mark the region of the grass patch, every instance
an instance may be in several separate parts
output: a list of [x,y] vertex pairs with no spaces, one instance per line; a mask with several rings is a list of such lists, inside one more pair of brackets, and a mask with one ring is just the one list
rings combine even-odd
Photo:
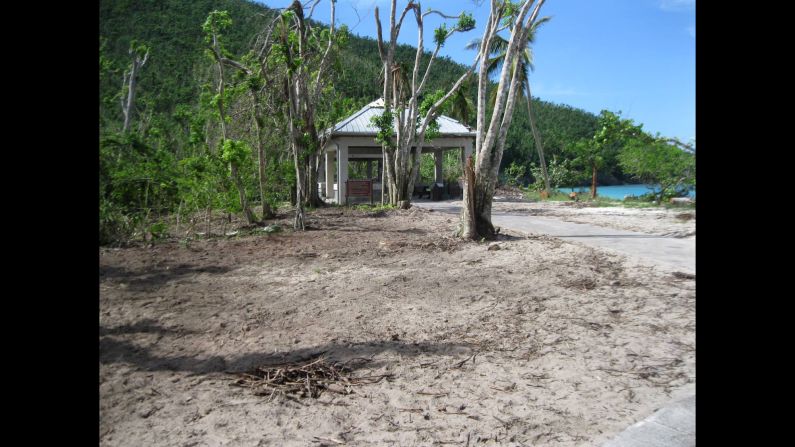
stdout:
[[390,204],[372,204],[374,205],[366,204],[358,204],[350,207],[353,209],[366,212],[376,213],[382,211],[386,211],[395,210],[396,207]]
[[532,190],[528,189],[524,189],[523,192],[525,198],[530,201],[569,201],[571,200],[568,195],[557,190],[553,190],[549,196],[549,197],[545,199],[541,197],[541,191]]

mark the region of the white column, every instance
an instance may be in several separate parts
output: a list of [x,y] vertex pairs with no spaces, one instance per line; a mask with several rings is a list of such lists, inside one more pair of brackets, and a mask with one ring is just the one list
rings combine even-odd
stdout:
[[334,153],[328,149],[325,153],[325,177],[326,191],[325,198],[329,199],[334,197],[334,192],[333,188],[334,182]]
[[337,161],[337,183],[338,187],[337,200],[337,204],[344,204],[346,199],[346,182],[348,179],[348,146],[345,144],[338,144]]

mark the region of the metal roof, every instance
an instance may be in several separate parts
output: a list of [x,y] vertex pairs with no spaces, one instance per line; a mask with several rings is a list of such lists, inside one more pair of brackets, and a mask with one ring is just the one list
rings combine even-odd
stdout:
[[[381,97],[365,106],[361,109],[349,117],[337,123],[332,130],[332,136],[375,136],[377,132],[377,128],[371,123],[371,117],[383,114],[384,102]],[[440,132],[442,137],[449,136],[474,136],[477,134],[468,127],[448,116],[440,115],[437,120],[440,126]]]

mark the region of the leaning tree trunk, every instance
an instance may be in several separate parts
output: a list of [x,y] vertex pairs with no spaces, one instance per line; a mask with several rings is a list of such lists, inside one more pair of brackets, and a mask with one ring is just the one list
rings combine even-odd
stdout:
[[536,126],[536,122],[531,109],[531,94],[529,81],[525,79],[525,87],[527,95],[527,108],[529,121],[534,139],[537,149],[545,185],[545,190],[548,196],[551,190],[549,179],[544,156],[543,148],[539,133]]
[[[465,203],[463,221],[469,223],[470,228],[466,228],[464,234],[471,234],[473,222],[478,237],[488,239],[494,239],[497,233],[491,221],[491,217],[493,197],[497,183],[499,166],[501,161],[509,128],[512,121],[514,108],[519,92],[519,78],[518,73],[519,65],[516,61],[516,49],[514,49],[514,57],[506,59],[506,64],[512,64],[510,78],[507,71],[508,66],[504,66],[497,92],[497,99],[487,134],[484,139],[483,148],[478,155],[477,165],[474,182],[474,193],[465,198],[475,203]],[[508,78],[510,82],[509,87],[505,89]],[[473,215],[465,215],[471,211]],[[526,35],[526,30],[521,33]],[[510,48],[508,54],[511,54]]]

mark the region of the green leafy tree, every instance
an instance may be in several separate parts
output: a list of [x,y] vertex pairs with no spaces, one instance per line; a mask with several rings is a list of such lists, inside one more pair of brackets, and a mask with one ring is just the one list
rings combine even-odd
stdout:
[[[555,190],[565,186],[577,183],[581,176],[579,172],[571,166],[571,160],[565,159],[559,160],[554,156],[548,166],[548,177],[551,188]],[[533,163],[530,166],[530,171],[536,182],[532,186],[534,190],[541,191],[546,190],[546,185],[544,181],[540,167]]]
[[216,63],[218,70],[218,92],[211,101],[217,106],[221,131],[221,144],[224,160],[228,162],[231,176],[238,192],[241,208],[249,225],[258,221],[249,205],[245,187],[241,179],[239,168],[240,164],[243,159],[237,156],[237,150],[241,145],[227,141],[227,124],[228,118],[225,107],[226,96],[226,81],[223,60],[227,53],[222,44],[222,32],[232,25],[232,21],[227,11],[215,11],[209,14],[202,28],[205,33],[205,41],[209,46],[208,51]]
[[305,16],[302,4],[296,0],[277,18],[273,41],[266,63],[271,68],[282,67],[284,100],[287,105],[287,135],[295,166],[296,188],[296,210],[294,229],[305,230],[305,206],[321,205],[317,190],[317,174],[320,156],[327,137],[323,131],[332,121],[333,115],[320,112],[331,91],[331,73],[334,68],[333,63],[341,47],[347,43],[347,27],[335,28],[335,1],[330,2],[330,26],[327,30],[317,27]]
[[614,160],[620,149],[642,136],[642,125],[636,126],[632,120],[621,119],[619,115],[603,109],[600,114],[598,127],[592,138],[577,141],[571,147],[571,152],[576,156],[574,163],[590,171],[591,175],[591,199],[595,199],[597,195],[597,171],[604,166],[606,162]]
[[692,145],[683,143],[676,139],[655,137],[657,138],[649,138],[637,139],[625,146],[618,156],[619,162],[624,170],[642,182],[657,184],[660,188],[656,195],[660,204],[668,193],[682,189],[690,188],[695,186],[695,156]]

